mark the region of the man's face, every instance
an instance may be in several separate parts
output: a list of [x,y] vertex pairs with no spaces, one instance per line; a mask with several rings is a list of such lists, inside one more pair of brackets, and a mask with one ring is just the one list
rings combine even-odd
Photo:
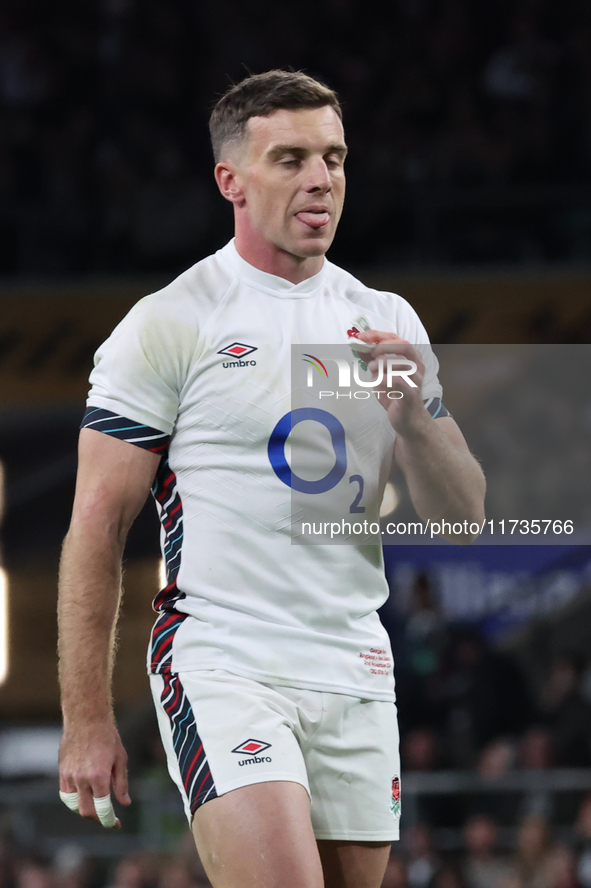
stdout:
[[235,163],[237,184],[243,196],[240,212],[246,214],[245,223],[252,238],[301,259],[323,256],[332,242],[342,210],[345,191],[344,163],[346,152],[342,122],[330,105],[318,109],[280,110],[268,117],[253,117],[247,123],[247,135]]

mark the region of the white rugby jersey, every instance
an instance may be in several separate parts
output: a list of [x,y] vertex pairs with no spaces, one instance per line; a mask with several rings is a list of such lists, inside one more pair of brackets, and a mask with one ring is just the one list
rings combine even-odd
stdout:
[[[153,490],[161,520],[161,540],[169,584],[155,598],[156,619],[148,654],[148,670],[155,673],[219,668],[264,682],[349,694],[370,699],[394,700],[393,664],[389,640],[376,612],[388,595],[380,547],[364,545],[294,545],[291,538],[291,492],[288,480],[271,465],[268,442],[277,425],[290,420],[291,343],[347,343],[347,331],[361,314],[372,328],[392,331],[414,344],[427,343],[427,335],[414,310],[399,296],[372,290],[327,260],[317,275],[297,284],[258,270],[242,259],[232,243],[192,267],[165,288],[139,301],[96,353],[84,425],[163,454]],[[395,436],[384,410],[380,411],[389,433],[375,435],[373,504],[368,504],[368,515],[379,507]],[[423,384],[424,399],[442,397],[435,366],[430,367]]]

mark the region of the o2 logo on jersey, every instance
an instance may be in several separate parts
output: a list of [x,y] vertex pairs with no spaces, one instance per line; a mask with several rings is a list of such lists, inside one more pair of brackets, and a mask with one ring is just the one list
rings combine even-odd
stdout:
[[[324,493],[334,488],[345,475],[347,464],[345,437],[345,430],[341,422],[332,414],[318,408],[301,408],[289,412],[279,420],[271,434],[268,445],[268,453],[271,466],[280,480],[291,488],[301,493],[314,494]],[[322,478],[314,481],[308,481],[301,478],[292,471],[285,456],[285,443],[294,426],[305,420],[309,420],[321,423],[329,431],[336,459],[334,466],[328,474]]]
[[[278,478],[289,487],[299,492],[309,494],[319,494],[327,492],[334,488],[345,475],[347,467],[347,458],[345,436],[345,430],[342,424],[335,416],[324,410],[317,408],[301,408],[289,412],[280,419],[271,433],[268,445],[268,454],[271,465]],[[319,422],[329,431],[335,455],[335,464],[329,473],[316,481],[309,481],[301,478],[292,471],[285,456],[285,443],[294,426],[305,420]],[[349,483],[358,483],[359,490],[349,509],[350,513],[365,513],[365,507],[360,505],[364,487],[364,481],[362,475],[354,474],[349,479]]]

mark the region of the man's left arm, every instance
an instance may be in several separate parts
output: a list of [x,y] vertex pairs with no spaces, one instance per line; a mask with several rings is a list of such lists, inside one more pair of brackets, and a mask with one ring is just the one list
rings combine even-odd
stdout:
[[366,342],[377,343],[370,356],[369,369],[376,377],[379,359],[406,358],[418,366],[412,375],[413,387],[405,377],[396,377],[395,389],[403,392],[402,398],[380,400],[387,411],[391,423],[397,435],[394,452],[395,459],[405,476],[414,507],[422,520],[448,524],[461,523],[463,530],[461,534],[445,532],[440,535],[451,542],[469,544],[479,535],[469,531],[470,524],[478,524],[480,528],[484,520],[484,499],[486,484],[482,469],[472,455],[458,426],[450,415],[435,419],[429,413],[423,401],[422,385],[425,370],[420,354],[414,346],[391,333],[370,330],[360,335]]
[[470,524],[477,524],[480,530],[485,517],[484,509],[485,479],[481,468],[470,452],[461,431],[451,415],[434,420],[423,406],[424,416],[417,416],[416,424],[397,436],[394,453],[395,459],[405,476],[413,504],[422,521],[460,523],[463,529],[461,535],[442,531],[441,536],[452,543],[469,544],[479,535],[469,532]]

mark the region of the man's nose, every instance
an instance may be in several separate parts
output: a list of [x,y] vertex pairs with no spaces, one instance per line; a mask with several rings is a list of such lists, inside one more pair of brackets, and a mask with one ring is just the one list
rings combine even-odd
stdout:
[[326,163],[323,158],[315,158],[310,161],[308,176],[308,180],[306,184],[306,190],[310,192],[320,190],[325,193],[331,189],[332,183],[329,171]]

